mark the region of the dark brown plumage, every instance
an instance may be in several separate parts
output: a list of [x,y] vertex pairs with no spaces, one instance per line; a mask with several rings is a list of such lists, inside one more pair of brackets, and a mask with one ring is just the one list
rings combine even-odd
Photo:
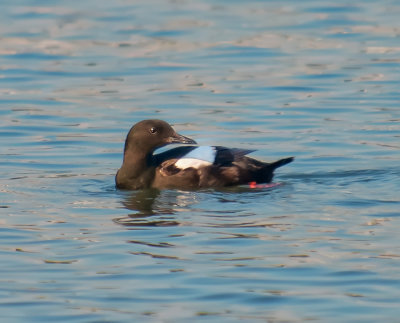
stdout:
[[155,149],[172,143],[191,144],[197,144],[194,140],[178,134],[174,130],[169,124],[161,120],[143,120],[132,127],[127,136],[125,143],[123,164],[116,174],[116,187],[123,189],[140,189],[149,188],[168,189],[193,189],[219,187],[246,184],[251,182],[264,183],[270,183],[275,169],[293,161],[293,157],[282,159],[272,163],[265,163],[246,156],[253,150],[233,149],[217,146],[210,147],[202,146],[183,146],[171,149],[159,154],[153,154]]

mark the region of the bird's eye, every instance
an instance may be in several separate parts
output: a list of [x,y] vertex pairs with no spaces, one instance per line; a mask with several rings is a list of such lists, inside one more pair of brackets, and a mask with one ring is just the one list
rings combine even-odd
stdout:
[[151,127],[149,130],[150,133],[153,134],[157,133],[157,129],[155,127]]

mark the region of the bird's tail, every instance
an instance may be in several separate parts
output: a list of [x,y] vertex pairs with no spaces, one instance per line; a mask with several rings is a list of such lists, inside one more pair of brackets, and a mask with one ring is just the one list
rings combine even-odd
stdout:
[[294,157],[289,157],[287,158],[281,159],[272,163],[271,162],[268,166],[268,168],[272,170],[272,171],[293,161],[294,159]]

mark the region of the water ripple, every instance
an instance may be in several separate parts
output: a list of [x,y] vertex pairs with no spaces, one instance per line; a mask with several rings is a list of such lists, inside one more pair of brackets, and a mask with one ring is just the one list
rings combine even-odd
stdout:
[[[347,3],[343,0],[325,6],[321,1],[166,1],[153,0],[146,2],[75,0],[61,3],[25,0],[0,2],[0,15],[0,212],[1,308],[3,321],[16,322],[36,321],[185,322],[205,320],[219,322],[295,322],[312,321],[335,322],[394,322],[399,316],[399,153],[400,119],[398,83],[399,49],[394,40],[398,39],[399,6],[395,1]],[[294,155],[297,161],[276,171],[275,182],[281,184],[272,188],[237,187],[217,190],[187,191],[118,191],[114,185],[114,174],[121,164],[124,138],[132,124],[144,118],[161,118],[173,123],[177,130],[203,144],[256,149],[252,156],[268,161]]]

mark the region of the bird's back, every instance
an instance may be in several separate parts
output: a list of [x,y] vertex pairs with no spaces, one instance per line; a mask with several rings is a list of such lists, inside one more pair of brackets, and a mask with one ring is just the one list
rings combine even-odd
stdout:
[[272,163],[267,163],[245,156],[253,150],[234,149],[230,149],[223,147],[189,147],[179,147],[155,156],[155,160],[157,164],[154,180],[152,186],[161,189],[167,188],[190,189],[218,187],[247,184],[251,182],[262,183],[268,183],[272,181],[273,173],[275,169],[292,161],[292,157],[279,160]]

